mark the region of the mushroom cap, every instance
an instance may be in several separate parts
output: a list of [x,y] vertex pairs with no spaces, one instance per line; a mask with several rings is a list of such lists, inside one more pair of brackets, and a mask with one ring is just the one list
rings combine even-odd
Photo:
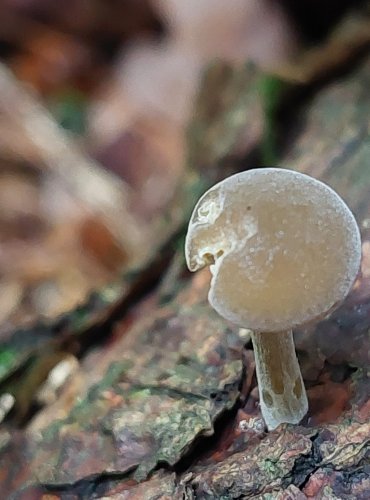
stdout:
[[353,284],[359,269],[361,256],[361,243],[359,230],[353,215],[345,203],[330,187],[311,177],[294,171],[277,168],[262,168],[239,173],[228,178],[209,189],[198,201],[190,220],[185,246],[186,260],[190,270],[195,271],[210,264],[212,279],[208,297],[211,305],[221,316],[241,326],[260,331],[279,331],[289,329],[320,317],[345,298]]

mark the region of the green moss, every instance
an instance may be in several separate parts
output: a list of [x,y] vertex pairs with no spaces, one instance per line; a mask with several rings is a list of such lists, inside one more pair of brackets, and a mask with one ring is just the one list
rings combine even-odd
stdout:
[[0,378],[1,378],[8,373],[11,368],[15,365],[17,356],[17,352],[11,349],[3,348],[4,349],[0,349]]
[[283,93],[287,86],[287,83],[275,76],[269,75],[265,75],[260,79],[259,86],[259,92],[261,99],[263,111],[264,124],[264,128],[261,146],[261,154],[262,164],[265,166],[273,166],[277,164],[279,156],[278,153],[278,132],[277,113]]

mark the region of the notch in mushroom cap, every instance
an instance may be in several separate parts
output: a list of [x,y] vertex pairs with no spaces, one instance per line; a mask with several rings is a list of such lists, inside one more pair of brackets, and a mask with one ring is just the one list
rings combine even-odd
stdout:
[[[322,316],[344,299],[351,287],[359,269],[361,254],[360,236],[357,224],[347,205],[330,187],[304,174],[284,169],[266,168],[243,172],[230,177],[214,186],[203,195],[195,207],[190,221],[185,247],[186,258],[189,269],[194,271],[210,264],[212,275],[208,301],[220,315],[237,324],[255,330],[253,337],[256,356],[257,375],[259,379],[261,407],[268,427],[273,428],[283,422],[297,423],[307,411],[307,401],[291,337],[291,328]],[[289,354],[282,355],[283,344]]]

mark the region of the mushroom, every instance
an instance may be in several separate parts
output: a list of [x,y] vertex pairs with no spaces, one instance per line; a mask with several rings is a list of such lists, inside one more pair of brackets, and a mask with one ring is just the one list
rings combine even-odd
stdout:
[[311,177],[294,171],[277,168],[261,168],[236,174],[213,186],[200,198],[191,216],[185,245],[186,261],[190,270],[195,271],[209,265],[212,276],[208,298],[211,305],[220,315],[241,327],[251,328],[259,388],[261,411],[269,430],[273,429],[282,423],[298,423],[308,411],[308,402],[293,342],[292,328],[322,317],[338,305],[349,292],[360,266],[361,248],[359,229],[352,213],[342,199],[330,187]]

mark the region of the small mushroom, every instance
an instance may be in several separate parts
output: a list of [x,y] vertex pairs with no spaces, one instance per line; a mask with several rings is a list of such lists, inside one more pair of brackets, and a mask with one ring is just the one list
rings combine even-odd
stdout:
[[220,315],[240,326],[252,329],[261,408],[267,427],[272,430],[282,423],[298,423],[308,411],[307,398],[293,342],[292,328],[322,317],[338,305],[348,293],[359,270],[361,254],[361,244],[359,230],[353,215],[345,203],[331,188],[319,181],[301,173],[280,168],[262,168],[236,174],[210,188],[198,201],[190,220],[185,247],[186,258],[189,269],[195,271],[209,265],[212,277],[208,298],[211,305]]

